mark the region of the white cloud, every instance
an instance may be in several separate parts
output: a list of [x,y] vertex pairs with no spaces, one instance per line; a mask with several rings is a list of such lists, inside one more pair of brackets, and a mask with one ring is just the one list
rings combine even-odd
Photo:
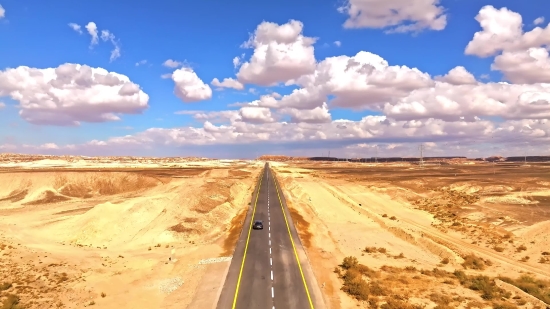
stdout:
[[301,110],[293,108],[286,108],[281,110],[281,113],[291,115],[291,122],[306,123],[326,123],[331,122],[331,115],[329,111],[326,103],[323,103],[323,105],[310,110]]
[[138,66],[143,65],[147,63],[147,60],[142,60],[138,62],[136,62],[135,66]]
[[543,23],[544,23],[545,19],[544,17],[539,17],[534,20],[534,25],[539,25]]
[[178,98],[179,98],[184,102],[195,102],[200,101],[207,100],[211,99],[212,95],[212,91],[210,87],[201,80],[197,75],[191,68],[184,67],[174,71],[171,76],[175,84],[174,92]]
[[236,80],[231,78],[224,78],[222,82],[221,82],[216,78],[214,78],[211,83],[213,86],[221,88],[230,88],[238,90],[240,90],[244,89],[244,88],[243,84]]
[[98,44],[99,40],[98,33],[97,25],[93,22],[89,22],[85,27],[92,38],[91,41],[91,46]]
[[2,102],[0,102],[0,109],[2,109],[6,107],[6,104]]
[[491,69],[501,71],[508,80],[514,83],[550,83],[550,59],[548,50],[541,47],[539,48],[531,48],[525,51],[505,52],[495,58],[494,62],[491,67]]
[[4,18],[5,16],[5,10],[2,6],[1,4],[0,7],[0,19]]
[[167,74],[162,74],[161,77],[163,79],[168,79],[172,78],[172,73],[165,73]]
[[171,68],[175,68],[179,67],[184,64],[181,62],[170,59],[167,59],[163,64],[163,66]]
[[341,46],[341,42],[339,41],[335,41],[334,44],[335,46],[340,47]]
[[66,63],[56,68],[37,69],[24,66],[0,71],[0,96],[8,96],[19,102],[20,115],[24,120],[36,124],[69,126],[79,125],[81,121],[86,122],[101,122],[119,120],[119,114],[138,114],[148,108],[149,96],[141,90],[139,86],[131,82],[127,76],[109,71],[102,68],[94,68],[84,65]]
[[82,34],[83,33],[81,29],[81,26],[75,23],[69,23],[68,26],[80,34]]
[[476,84],[477,82],[474,76],[469,72],[462,66],[457,66],[449,71],[446,75],[442,76],[437,76],[434,80],[443,81],[455,85],[472,84]]
[[508,51],[512,52],[517,51],[526,50],[533,47],[538,47],[550,44],[550,24],[545,29],[538,27],[528,32],[524,33],[522,28],[523,24],[521,15],[506,8],[497,9],[492,6],[488,5],[481,9],[475,19],[479,22],[483,30],[475,33],[473,38],[468,44],[465,50],[466,55],[474,55],[482,57],[487,57],[495,54],[501,51]]
[[115,60],[120,57],[120,45],[118,41],[116,41],[116,39],[113,33],[112,33],[108,30],[102,30],[101,33],[101,38],[104,42],[109,41],[113,44],[114,48],[111,52],[110,60],[111,62]]
[[246,122],[255,123],[266,123],[275,121],[273,117],[269,108],[259,107],[254,107],[246,106],[248,107],[243,107],[239,110],[239,114],[241,117],[242,121]]
[[241,63],[241,59],[239,57],[235,57],[234,56],[233,61],[234,68],[237,68]]
[[314,48],[315,38],[306,37],[302,35],[303,25],[300,21],[292,20],[287,23],[282,25],[269,22],[262,22],[248,41],[243,44],[244,47],[254,47],[254,52],[250,60],[242,64],[237,75],[239,82],[244,83],[255,84],[265,86],[273,85],[279,83],[283,83],[314,71],[316,62],[314,55]]
[[446,26],[447,22],[443,7],[438,5],[440,0],[346,0],[346,4],[338,9],[349,16],[344,25],[345,28],[389,28],[386,32],[418,32],[426,29],[437,30],[443,30]]
[[[409,68],[405,66],[389,66],[386,60],[377,55],[362,51],[351,57],[345,56],[329,57],[319,63],[314,73],[300,77],[295,83],[303,86],[304,90],[294,91],[289,97],[300,96],[297,102],[309,102],[306,108],[320,106],[325,100],[326,95],[332,94],[336,97],[329,103],[335,106],[358,109],[367,108],[379,108],[389,101],[394,101],[416,89],[433,86],[433,81],[429,74],[422,72],[415,68]],[[296,103],[294,107],[298,108],[299,103]]]

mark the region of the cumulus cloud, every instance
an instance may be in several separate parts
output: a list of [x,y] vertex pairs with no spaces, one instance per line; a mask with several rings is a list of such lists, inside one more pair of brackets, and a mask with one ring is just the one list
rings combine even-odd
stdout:
[[516,51],[504,52],[500,55],[496,57],[490,69],[500,71],[504,74],[505,78],[514,83],[550,83],[550,59],[548,49],[540,47],[538,48],[530,48],[524,51]]
[[261,107],[254,107],[246,106],[248,107],[243,107],[239,110],[239,114],[243,122],[258,123],[266,123],[275,121],[273,117],[269,108]]
[[0,96],[8,96],[19,103],[19,115],[25,120],[34,124],[69,126],[76,126],[83,122],[102,122],[120,120],[119,114],[138,114],[144,111],[148,106],[149,96],[141,90],[139,86],[131,81],[127,76],[109,71],[102,68],[94,68],[84,65],[67,63],[55,68],[40,69],[21,66],[16,68],[0,71]]
[[339,8],[339,11],[348,15],[348,19],[344,23],[344,28],[388,28],[387,32],[418,32],[426,29],[435,30],[443,30],[446,26],[447,22],[444,8],[438,5],[440,0],[346,0],[345,5]]
[[221,88],[230,88],[238,90],[240,90],[244,89],[244,85],[238,81],[234,79],[230,78],[224,78],[222,82],[221,82],[216,78],[214,78],[211,83],[213,86]]
[[446,75],[442,76],[436,76],[435,80],[443,81],[454,85],[473,84],[477,83],[475,77],[462,66],[457,66],[449,71]]
[[0,19],[4,18],[5,16],[5,10],[2,6],[1,4],[0,7]]
[[550,44],[550,24],[545,28],[537,27],[530,31],[525,33],[523,31],[523,20],[521,15],[506,8],[497,9],[492,6],[488,5],[483,7],[475,18],[480,23],[482,30],[475,33],[473,38],[468,44],[465,50],[466,55],[474,55],[482,57],[487,57],[495,54],[501,51],[508,51],[512,52],[517,51],[526,50],[533,47],[538,47]]
[[290,115],[291,118],[291,122],[304,123],[326,123],[331,122],[331,115],[329,111],[326,103],[323,103],[323,105],[310,110],[301,110],[293,108],[286,108],[281,110],[281,113]]
[[270,22],[262,22],[248,41],[243,44],[243,47],[254,48],[254,52],[250,60],[241,64],[237,77],[240,82],[265,86],[269,86],[279,83],[283,83],[314,71],[316,62],[314,55],[314,46],[316,38],[306,37],[302,34],[303,26],[303,22],[292,20],[287,23],[280,25]]
[[81,26],[75,23],[69,23],[68,26],[78,33],[81,34],[83,33],[81,29]]
[[178,98],[187,103],[200,101],[207,100],[211,99],[212,95],[212,91],[210,87],[201,80],[197,75],[191,68],[184,67],[174,71],[171,76],[171,77],[175,84],[174,92]]
[[163,66],[170,68],[175,68],[179,67],[184,64],[181,62],[170,59],[167,59],[163,64]]

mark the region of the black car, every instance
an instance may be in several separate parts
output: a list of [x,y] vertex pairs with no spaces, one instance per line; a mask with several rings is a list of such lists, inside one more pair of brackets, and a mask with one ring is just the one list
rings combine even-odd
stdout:
[[263,229],[263,222],[260,220],[256,220],[253,225],[253,229]]

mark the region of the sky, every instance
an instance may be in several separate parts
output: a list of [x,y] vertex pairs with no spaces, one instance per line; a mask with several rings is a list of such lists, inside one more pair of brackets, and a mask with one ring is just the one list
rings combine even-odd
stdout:
[[74,155],[195,156],[214,158],[254,158],[263,154],[353,157],[394,156],[417,157],[422,143],[425,156],[464,156],[468,157],[550,155],[550,2],[543,0],[522,1],[510,0],[367,0],[193,1],[133,1],[131,6],[122,1],[22,0],[0,0],[0,152]]

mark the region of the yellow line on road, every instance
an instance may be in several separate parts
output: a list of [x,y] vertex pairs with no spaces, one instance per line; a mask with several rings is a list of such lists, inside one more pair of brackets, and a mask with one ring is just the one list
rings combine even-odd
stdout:
[[[285,212],[281,198],[279,193],[279,189],[277,183],[278,182],[274,180],[273,182],[275,183],[277,193],[280,203],[285,221],[287,228],[287,229],[291,242],[295,256],[299,269],[302,279],[310,306],[311,309],[315,308],[314,307],[312,301],[306,282],[301,265],[297,252],[293,239]],[[273,179],[274,179],[272,172],[271,174]]]
[[256,198],[253,209],[253,213],[251,219],[247,238],[244,253],[240,270],[237,283],[232,309],[236,308],[237,299],[241,280],[243,270],[245,262],[247,251],[248,246],[251,232],[254,219],[255,212],[262,181],[265,170],[265,168],[260,179],[260,181],[258,186],[258,190],[256,196]]

